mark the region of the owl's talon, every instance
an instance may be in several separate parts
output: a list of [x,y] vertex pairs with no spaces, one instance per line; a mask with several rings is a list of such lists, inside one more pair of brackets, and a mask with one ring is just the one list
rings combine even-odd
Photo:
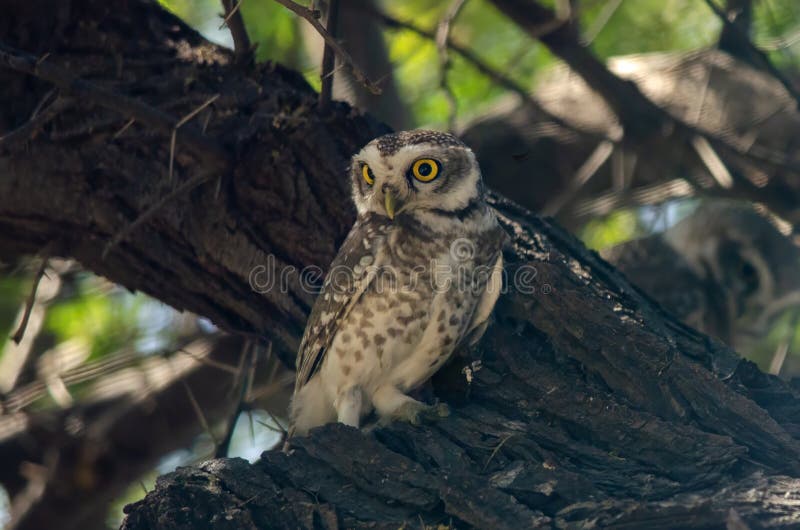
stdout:
[[433,406],[439,418],[450,417],[450,408],[447,404],[443,403],[439,403]]
[[432,405],[428,405],[418,402],[407,402],[399,407],[392,415],[391,420],[405,421],[413,425],[418,426],[426,422],[433,422],[450,415],[450,409],[445,403],[439,403]]

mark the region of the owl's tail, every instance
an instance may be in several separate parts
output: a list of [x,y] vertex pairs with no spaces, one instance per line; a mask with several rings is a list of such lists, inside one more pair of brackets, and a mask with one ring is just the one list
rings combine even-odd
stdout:
[[310,429],[336,420],[337,414],[321,383],[321,379],[318,373],[295,393],[290,404],[290,427],[289,432],[290,436],[305,436]]

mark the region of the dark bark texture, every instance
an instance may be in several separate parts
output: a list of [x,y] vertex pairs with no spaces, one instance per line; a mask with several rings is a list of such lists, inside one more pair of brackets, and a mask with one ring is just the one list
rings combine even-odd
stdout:
[[[452,405],[452,416],[427,427],[398,424],[365,432],[330,424],[292,442],[290,452],[270,451],[257,464],[221,459],[168,474],[144,499],[128,507],[124,528],[398,528],[440,524],[461,528],[587,527],[666,528],[783,527],[800,524],[796,509],[800,479],[800,399],[795,388],[762,373],[721,344],[682,325],[627,282],[624,277],[551,221],[536,217],[500,196],[491,199],[512,240],[506,253],[508,291],[500,298],[493,323],[477,349],[460,357],[433,379],[437,396]],[[72,0],[54,9],[48,1],[9,4],[0,23],[0,51],[18,67],[30,53],[35,67],[71,74],[52,95],[53,84],[8,68],[0,72],[0,256],[11,258],[49,248],[127,287],[206,316],[231,333],[272,342],[274,351],[290,365],[313,297],[297,273],[286,276],[286,288],[252,289],[269,272],[328,264],[353,220],[345,169],[349,155],[385,128],[342,103],[318,113],[315,94],[298,74],[269,63],[251,70],[233,65],[231,54],[213,46],[150,1]],[[151,106],[161,118],[100,98],[84,82]],[[171,172],[171,126],[216,95],[216,99],[177,131]],[[147,211],[147,216],[105,254],[108,242]],[[467,383],[467,368],[475,357],[483,362]]]

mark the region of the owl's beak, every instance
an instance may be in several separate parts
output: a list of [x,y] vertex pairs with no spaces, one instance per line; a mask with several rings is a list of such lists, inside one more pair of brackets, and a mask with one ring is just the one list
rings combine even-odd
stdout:
[[388,216],[392,221],[395,216],[397,203],[397,199],[395,195],[391,189],[385,191],[384,196],[385,209]]

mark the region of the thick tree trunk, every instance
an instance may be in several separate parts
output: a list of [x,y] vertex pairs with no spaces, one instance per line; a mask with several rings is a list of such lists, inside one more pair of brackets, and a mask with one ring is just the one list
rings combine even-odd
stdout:
[[[508,289],[498,304],[494,322],[476,353],[483,366],[463,371],[472,359],[460,358],[433,379],[438,396],[452,405],[453,414],[435,425],[420,427],[398,424],[365,433],[333,424],[294,441],[290,453],[270,452],[255,466],[236,460],[218,460],[168,475],[141,501],[129,507],[125,528],[378,527],[441,523],[459,527],[519,528],[533,525],[716,528],[739,521],[773,527],[794,522],[800,473],[800,403],[795,389],[762,373],[719,343],[678,323],[571,236],[498,196],[492,200],[513,241],[506,251]],[[86,267],[121,284],[208,317],[228,331],[269,340],[282,359],[291,364],[310,304],[309,278],[294,272],[281,283],[281,271],[328,264],[353,219],[345,170],[348,156],[384,128],[342,104],[317,113],[315,94],[297,74],[270,63],[251,71],[230,65],[230,54],[210,45],[152,2],[131,0],[112,6],[98,0],[75,0],[48,14],[45,1],[13,5],[0,25],[0,62],[40,74],[62,85],[54,103],[48,98],[32,125],[23,125],[53,85],[9,69],[0,69],[0,101],[0,111],[0,256],[11,257],[42,251],[76,258]],[[62,76],[62,71],[152,107],[151,112]],[[178,130],[170,176],[171,127],[213,96],[215,100]],[[104,252],[122,229],[126,237]]]

